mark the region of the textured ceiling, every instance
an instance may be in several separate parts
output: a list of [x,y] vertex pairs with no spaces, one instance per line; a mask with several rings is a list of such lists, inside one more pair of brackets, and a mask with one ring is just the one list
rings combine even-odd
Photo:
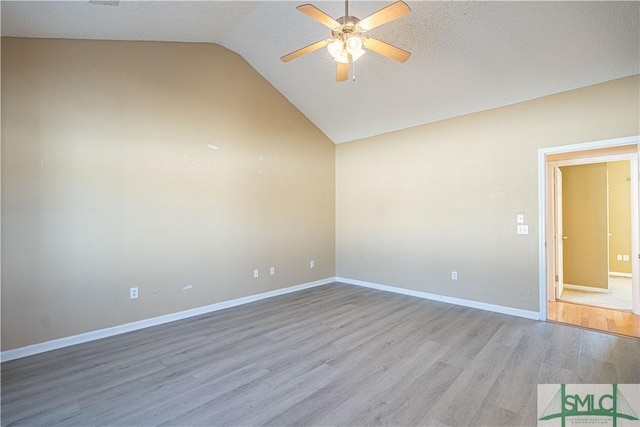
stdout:
[[[85,1],[20,2],[4,0],[1,5],[2,36],[123,40],[146,40],[218,43],[238,53],[336,143],[353,140],[526,100],[640,73],[640,2],[444,2],[406,1],[413,10],[410,15],[372,30],[369,35],[413,52],[407,63],[401,65],[369,51],[356,64],[356,82],[335,83],[335,64],[324,48],[286,64],[278,60],[282,55],[330,36],[329,30],[296,10],[298,4],[309,2],[336,18],[344,14],[344,2],[300,0],[296,1],[178,1],[120,1],[118,6],[95,5]],[[350,14],[363,18],[390,3],[377,1],[350,1]]]

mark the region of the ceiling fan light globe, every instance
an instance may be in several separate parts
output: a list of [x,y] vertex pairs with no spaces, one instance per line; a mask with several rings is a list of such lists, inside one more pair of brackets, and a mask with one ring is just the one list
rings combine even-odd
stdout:
[[348,55],[345,49],[344,51],[343,49],[342,53],[336,56],[334,56],[334,60],[337,62],[347,64],[349,63],[348,59]]
[[[345,48],[339,55],[333,57],[336,62],[348,64],[349,62],[349,54]],[[360,49],[351,54],[351,60],[354,62],[360,58],[366,51],[364,49]]]
[[335,39],[327,45],[327,49],[330,54],[334,59],[341,55],[344,50],[344,46],[342,41],[338,39]]
[[358,50],[354,50],[356,51],[350,53],[352,57],[353,62],[354,62],[360,58],[366,52],[364,49],[360,48]]
[[362,50],[362,44],[363,46],[362,39],[358,36],[352,36],[347,39],[346,44],[346,48],[348,52],[352,55],[353,55],[357,52]]

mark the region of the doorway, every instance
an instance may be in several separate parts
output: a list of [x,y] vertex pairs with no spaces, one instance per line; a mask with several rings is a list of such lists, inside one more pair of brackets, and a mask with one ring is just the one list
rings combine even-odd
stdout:
[[631,228],[631,219],[630,160],[606,161],[600,157],[587,159],[589,163],[565,165],[561,162],[551,162],[554,170],[554,215],[555,233],[558,237],[555,261],[556,300],[611,309],[632,311]]
[[[638,214],[638,149],[640,137],[635,136],[539,150],[540,252],[540,319],[547,320],[552,312],[557,314],[558,306],[563,304],[562,299],[570,299],[569,294],[579,291],[593,292],[594,285],[599,289],[595,291],[604,294],[610,293],[612,286],[618,286],[610,273],[621,273],[611,260],[618,261],[618,256],[628,255],[629,277],[621,276],[631,282],[631,293],[630,312],[623,313],[637,326],[640,322],[640,300],[638,230],[640,226]],[[597,170],[595,175],[605,179],[600,179],[600,212],[594,216],[601,225],[596,237],[598,241],[597,250],[580,251],[587,244],[579,242],[584,236],[574,230],[569,234],[562,231],[564,227],[562,211],[568,207],[563,205],[563,181],[568,177],[563,175],[563,171],[579,171],[584,172],[589,169]],[[607,163],[626,162],[629,166],[629,183],[630,193],[628,209],[631,225],[629,254],[619,253],[620,249],[611,248],[610,240],[611,227],[607,204],[611,201],[607,179],[608,174]],[[578,269],[564,265],[568,257],[577,259]],[[578,326],[594,323],[574,313],[581,321]],[[613,309],[610,314],[619,319],[623,309]],[[585,281],[584,274],[586,270],[592,270],[589,280]],[[585,178],[571,173],[571,180],[580,180]],[[590,261],[588,257],[598,257],[598,262]],[[580,307],[582,303],[573,305],[572,310]]]

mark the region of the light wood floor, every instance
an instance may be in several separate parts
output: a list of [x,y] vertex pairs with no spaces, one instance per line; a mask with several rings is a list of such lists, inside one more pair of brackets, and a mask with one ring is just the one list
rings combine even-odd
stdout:
[[640,338],[640,316],[625,311],[615,310],[559,301],[550,301],[548,304],[548,320],[555,321],[597,330]]
[[348,285],[332,284],[265,300],[177,322],[3,363],[1,397],[2,425],[107,425],[130,426],[155,425],[393,425],[397,426],[536,425],[536,384],[541,383],[640,383],[640,340],[546,322],[540,322]]

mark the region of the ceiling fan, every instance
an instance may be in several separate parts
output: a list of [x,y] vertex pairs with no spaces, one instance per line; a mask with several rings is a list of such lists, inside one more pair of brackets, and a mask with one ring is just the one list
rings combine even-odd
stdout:
[[287,62],[326,46],[331,55],[337,63],[336,76],[336,82],[347,81],[350,65],[353,70],[353,63],[364,54],[367,49],[401,63],[406,62],[412,53],[364,34],[370,30],[399,18],[411,12],[409,6],[404,1],[397,1],[361,20],[354,16],[349,16],[348,5],[348,0],[345,0],[345,16],[334,19],[316,7],[310,4],[299,5],[296,9],[331,29],[331,38],[319,41],[280,57],[283,62]]

